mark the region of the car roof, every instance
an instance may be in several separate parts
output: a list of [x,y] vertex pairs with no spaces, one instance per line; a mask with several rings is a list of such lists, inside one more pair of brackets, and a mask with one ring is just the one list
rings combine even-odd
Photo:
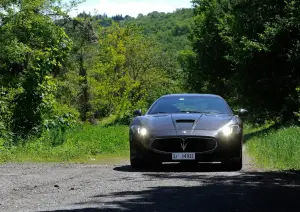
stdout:
[[161,96],[160,98],[176,97],[213,97],[222,98],[221,96],[213,94],[208,94],[192,93],[185,93],[179,94],[179,93],[177,94],[169,94]]

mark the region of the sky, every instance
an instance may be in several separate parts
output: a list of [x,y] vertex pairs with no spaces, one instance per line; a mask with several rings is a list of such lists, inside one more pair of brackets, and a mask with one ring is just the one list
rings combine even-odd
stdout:
[[172,12],[179,8],[191,8],[191,0],[87,0],[81,4],[77,7],[77,11],[74,11],[70,14],[75,15],[80,12],[84,11],[88,13],[90,11],[92,15],[96,9],[97,14],[102,14],[106,13],[109,17],[118,14],[122,14],[123,16],[128,15],[135,17],[140,13],[144,15],[154,11],[163,12]]

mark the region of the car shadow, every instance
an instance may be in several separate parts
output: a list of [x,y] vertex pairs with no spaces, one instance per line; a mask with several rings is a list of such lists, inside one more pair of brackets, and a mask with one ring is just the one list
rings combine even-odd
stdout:
[[126,165],[118,166],[113,169],[114,171],[125,172],[174,172],[217,172],[228,171],[220,164],[204,163],[201,163],[197,164],[192,164],[194,165],[186,164],[165,164],[155,167],[145,168],[137,170],[132,168],[130,165]]
[[141,211],[145,212],[162,211],[171,211],[175,212],[190,211],[241,211],[245,212],[252,211],[270,211],[274,212],[291,211],[300,211],[300,203],[299,199],[300,193],[300,177],[299,172],[287,171],[289,172],[242,172],[231,175],[226,174],[216,175],[207,174],[193,175],[184,173],[172,175],[168,173],[143,173],[144,178],[151,177],[158,181],[170,180],[171,184],[164,184],[164,186],[158,186],[139,189],[133,186],[131,190],[118,192],[107,193],[103,192],[89,197],[84,201],[80,202],[76,202],[71,206],[78,209],[66,210],[56,210],[56,212],[63,211],[83,212],[102,211],[110,211],[114,212],[125,211]]

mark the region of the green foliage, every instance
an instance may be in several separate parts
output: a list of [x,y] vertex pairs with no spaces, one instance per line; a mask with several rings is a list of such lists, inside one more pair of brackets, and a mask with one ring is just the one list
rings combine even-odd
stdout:
[[[75,99],[77,104],[76,106],[80,113],[80,119],[85,122],[87,119],[92,118],[90,114],[92,110],[90,102],[91,97],[90,94],[90,86],[88,82],[88,71],[94,66],[95,62],[93,60],[96,56],[96,51],[95,53],[97,38],[95,26],[96,23],[92,22],[91,17],[89,16],[81,16],[71,20],[65,28],[67,32],[70,36],[74,43],[72,51],[69,57],[69,64],[71,64],[68,76],[72,77],[76,76],[76,79],[69,78],[67,81],[72,80],[74,85],[71,84],[69,88],[78,89],[72,94],[76,96]],[[64,97],[65,94],[63,89],[60,91],[64,93],[56,93]]]
[[13,92],[9,92],[9,90],[2,87],[0,90],[0,149],[5,145],[7,145],[11,143],[12,135],[10,132],[9,126],[9,122],[11,119],[12,114],[9,106],[9,102],[10,102],[13,95],[10,94]]
[[[59,86],[58,91],[56,95],[60,103],[65,104],[78,109],[81,115],[81,120],[86,121],[87,119],[93,123],[96,123],[95,119],[103,119],[110,120],[109,117],[115,117],[112,123],[128,123],[132,115],[132,111],[137,108],[142,108],[144,111],[155,99],[164,94],[178,91],[182,89],[180,78],[180,70],[176,60],[171,53],[163,52],[159,43],[153,38],[145,36],[142,30],[135,25],[131,24],[121,27],[117,23],[113,23],[108,27],[99,27],[92,17],[87,17],[84,19],[76,19],[67,25],[66,30],[70,36],[74,41],[73,51],[68,60],[68,71],[57,76],[57,82]],[[65,91],[70,95],[65,97]],[[75,32],[73,26],[75,24]]]
[[300,138],[299,140],[300,132],[300,127],[286,127],[278,130],[271,130],[266,133],[262,131],[257,131],[256,135],[247,140],[246,146],[247,150],[254,159],[257,164],[262,167],[270,169],[291,170],[299,170],[300,168],[299,164],[300,156]]
[[297,116],[295,117],[298,117],[298,121],[300,122],[300,87],[298,87],[299,88],[296,88],[297,93],[298,91],[298,111],[296,111],[293,113]]
[[[220,36],[220,32],[222,28],[221,23],[231,23],[231,17],[227,14],[231,9],[228,1],[224,0],[220,1],[205,1],[195,1],[195,11],[193,32],[191,38],[195,54],[194,57],[189,59],[189,65],[187,71],[187,83],[192,89],[198,92],[205,92],[218,94],[224,97],[230,101],[230,96],[228,92],[237,93],[234,84],[235,82],[227,78],[233,75],[230,62],[225,57],[228,53],[231,44],[226,42],[227,41]],[[227,30],[225,26],[223,30]]]
[[127,25],[128,23],[137,25],[137,26],[141,27],[147,36],[153,36],[159,42],[161,46],[164,51],[173,51],[177,52],[186,49],[190,49],[190,43],[188,39],[187,39],[191,31],[191,27],[193,22],[192,16],[193,16],[193,9],[178,9],[172,13],[156,12],[152,12],[147,15],[143,16],[139,16],[136,18],[126,19],[120,23],[123,25]]
[[[80,113],[80,117],[82,121],[89,121],[96,124],[98,119],[110,120],[109,117],[115,117],[112,123],[128,123],[134,109],[139,108],[145,110],[155,99],[164,94],[182,91],[184,79],[182,71],[177,60],[178,54],[177,46],[187,41],[187,28],[185,21],[190,18],[192,10],[178,10],[175,15],[169,14],[164,14],[169,21],[176,16],[177,33],[181,33],[182,40],[176,40],[176,50],[168,49],[163,46],[155,32],[148,34],[143,28],[148,20],[140,24],[138,19],[128,17],[124,18],[120,16],[110,18],[118,22],[110,21],[110,24],[103,24],[103,20],[110,19],[106,16],[98,15],[92,16],[83,12],[75,19],[58,21],[59,25],[63,26],[67,33],[72,39],[74,44],[72,51],[67,61],[68,64],[65,70],[56,75],[56,83],[58,87],[56,94],[56,99],[61,103],[77,109]],[[165,22],[165,17],[156,21],[162,27]],[[158,31],[164,31],[162,28]],[[171,37],[177,37],[172,34]]]
[[196,92],[209,92],[221,95],[228,99],[231,104],[249,108],[255,117],[260,116],[270,120],[280,118],[284,121],[290,121],[294,117],[293,112],[298,109],[297,96],[295,89],[299,84],[300,80],[298,72],[300,55],[299,50],[299,1],[280,1],[260,0],[250,1],[246,0],[236,1],[223,0],[219,1],[194,0],[195,9],[194,24],[191,40],[196,57],[188,57],[187,68],[188,85]]
[[43,125],[44,129],[43,131],[45,132],[44,136],[48,137],[48,142],[50,142],[52,146],[56,146],[61,145],[65,142],[66,138],[66,134],[67,130],[71,129],[77,126],[77,121],[79,117],[79,115],[78,111],[65,105],[62,105],[56,102],[54,105],[52,116],[45,120],[44,121]]
[[145,110],[155,99],[164,94],[182,91],[183,83],[182,71],[177,60],[179,50],[190,48],[187,36],[190,31],[190,25],[192,18],[192,10],[179,10],[174,13],[166,14],[153,13],[141,18],[122,17],[118,15],[111,18],[99,15],[93,16],[83,13],[74,18],[68,17],[67,12],[70,8],[80,1],[72,0],[67,6],[58,0],[17,1],[9,0],[0,2],[0,104],[0,145],[11,148],[19,143],[24,144],[29,141],[47,137],[49,143],[53,146],[63,145],[66,140],[66,132],[77,124],[78,120],[91,122],[96,124],[98,119],[103,119],[100,123],[107,125],[114,123],[127,123],[131,120],[132,111],[137,108]]
[[16,142],[18,138],[25,138],[30,135],[37,135],[41,133],[43,119],[48,116],[48,112],[51,111],[53,99],[52,91],[54,86],[49,73],[61,68],[68,53],[71,43],[63,29],[54,24],[53,19],[42,11],[46,10],[54,14],[61,15],[62,11],[56,6],[57,1],[38,0],[33,2],[25,1],[6,1],[0,3],[0,18],[1,22],[0,35],[0,81],[2,86],[2,90],[9,90],[14,95],[7,101],[10,113],[5,129],[11,128]]

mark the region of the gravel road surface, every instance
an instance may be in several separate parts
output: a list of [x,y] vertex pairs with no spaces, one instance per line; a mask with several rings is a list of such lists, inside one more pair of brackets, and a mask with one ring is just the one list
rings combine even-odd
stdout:
[[195,168],[187,168],[177,165],[165,165],[163,170],[151,170],[139,172],[132,170],[126,160],[123,164],[109,165],[83,165],[43,164],[6,164],[0,166],[0,211],[25,211],[74,211],[78,212],[85,211],[89,212],[94,211],[152,211],[257,211],[300,211],[300,174],[296,172],[280,172],[259,170],[252,166],[249,158],[244,158],[245,164],[243,170],[239,172],[227,172],[220,170],[219,165],[200,165]]

